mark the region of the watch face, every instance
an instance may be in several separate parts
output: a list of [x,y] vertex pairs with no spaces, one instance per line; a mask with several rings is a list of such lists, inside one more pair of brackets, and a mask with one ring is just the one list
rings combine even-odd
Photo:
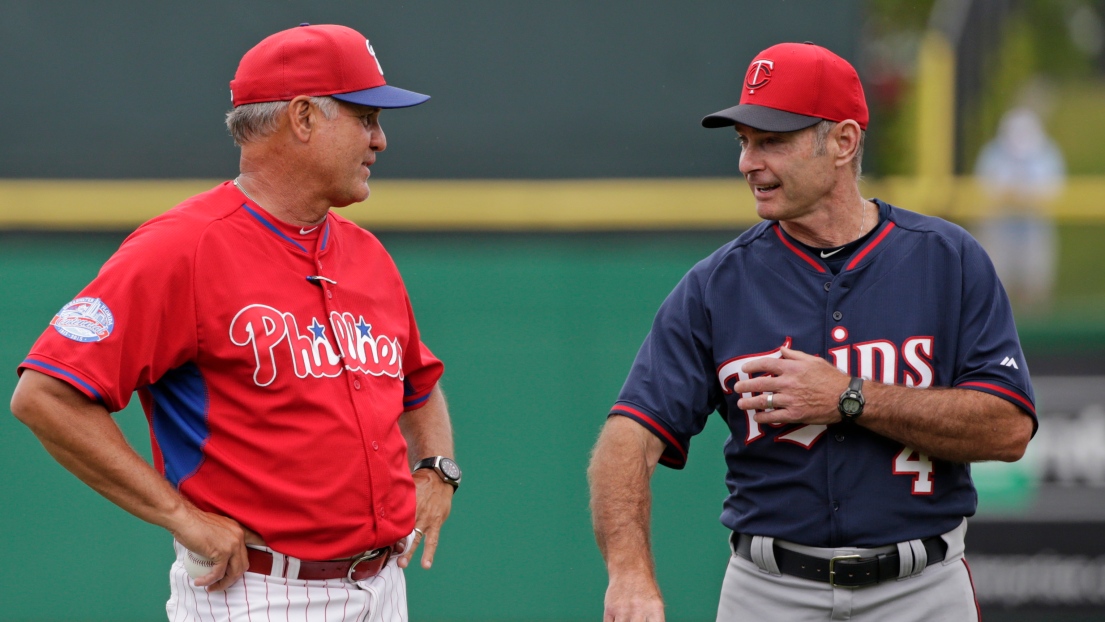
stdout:
[[447,458],[444,458],[440,460],[439,466],[442,472],[451,479],[458,480],[461,478],[461,471],[458,465],[453,461]]
[[858,399],[851,397],[846,397],[841,400],[840,405],[842,411],[847,414],[851,415],[860,411],[861,404]]

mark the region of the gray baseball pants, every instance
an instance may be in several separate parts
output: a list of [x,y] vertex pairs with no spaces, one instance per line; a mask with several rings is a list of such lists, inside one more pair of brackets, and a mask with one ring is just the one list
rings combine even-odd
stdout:
[[779,574],[770,539],[756,537],[753,541],[753,562],[732,553],[723,582],[717,618],[718,622],[785,620],[789,622],[820,622],[832,620],[849,620],[859,622],[911,621],[978,622],[981,618],[969,569],[964,554],[965,519],[960,526],[942,536],[948,547],[944,560],[925,567],[923,559],[909,565],[908,556],[919,548],[920,541],[875,549],[822,549],[774,541],[775,546],[826,557],[856,554],[869,557],[897,549],[904,559],[902,577],[862,588],[836,588],[825,583]]

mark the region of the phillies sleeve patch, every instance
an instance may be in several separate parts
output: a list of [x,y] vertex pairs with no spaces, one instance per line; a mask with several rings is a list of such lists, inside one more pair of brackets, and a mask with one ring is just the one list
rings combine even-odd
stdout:
[[114,317],[107,305],[100,298],[82,297],[74,300],[65,305],[49,323],[62,335],[69,339],[80,342],[95,342],[102,341],[110,335],[114,327]]

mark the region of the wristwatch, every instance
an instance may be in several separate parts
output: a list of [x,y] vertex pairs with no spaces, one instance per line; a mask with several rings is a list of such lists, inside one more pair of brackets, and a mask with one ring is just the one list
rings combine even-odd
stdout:
[[843,421],[853,421],[862,415],[865,404],[865,399],[862,392],[863,377],[853,377],[850,382],[848,387],[840,396],[838,403],[838,409]]
[[452,486],[456,490],[461,482],[462,472],[456,462],[449,458],[442,456],[433,456],[424,459],[415,464],[412,472],[427,468],[432,469],[441,477],[444,482]]

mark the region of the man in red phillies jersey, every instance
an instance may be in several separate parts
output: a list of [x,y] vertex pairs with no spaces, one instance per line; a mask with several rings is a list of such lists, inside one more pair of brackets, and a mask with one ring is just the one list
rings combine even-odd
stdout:
[[964,552],[965,518],[974,514],[978,498],[970,478],[971,461],[1020,459],[1036,427],[1032,388],[1007,297],[982,247],[959,226],[860,196],[858,181],[868,112],[858,74],[843,58],[813,44],[783,43],[759,53],[744,75],[740,104],[703,118],[704,127],[735,127],[741,146],[739,168],[754,195],[759,223],[691,269],[661,306],[598,440],[589,473],[595,534],[609,572],[604,621],[663,621],[665,612],[649,548],[650,478],[657,464],[679,469],[686,464],[691,439],[717,411],[732,432],[725,446],[728,494],[719,520],[730,530],[730,559],[722,587],[717,620],[978,621],[979,613]]
[[[118,506],[174,534],[178,559],[171,571],[170,619],[269,619],[267,615],[329,621],[341,610],[350,619],[406,620],[404,569],[423,540],[422,566],[429,568],[461,474],[453,457],[452,428],[438,381],[444,368],[421,340],[407,293],[394,263],[374,236],[330,210],[367,199],[370,168],[387,144],[380,122],[381,109],[419,105],[429,97],[387,85],[373,47],[359,32],[339,25],[303,25],[269,36],[245,54],[230,85],[234,107],[226,123],[241,152],[241,174],[146,223],[127,238],[93,281],[59,312],[22,364],[12,409],[59,462]],[[149,467],[127,444],[109,414],[124,408],[137,390],[149,422],[156,468]]]

